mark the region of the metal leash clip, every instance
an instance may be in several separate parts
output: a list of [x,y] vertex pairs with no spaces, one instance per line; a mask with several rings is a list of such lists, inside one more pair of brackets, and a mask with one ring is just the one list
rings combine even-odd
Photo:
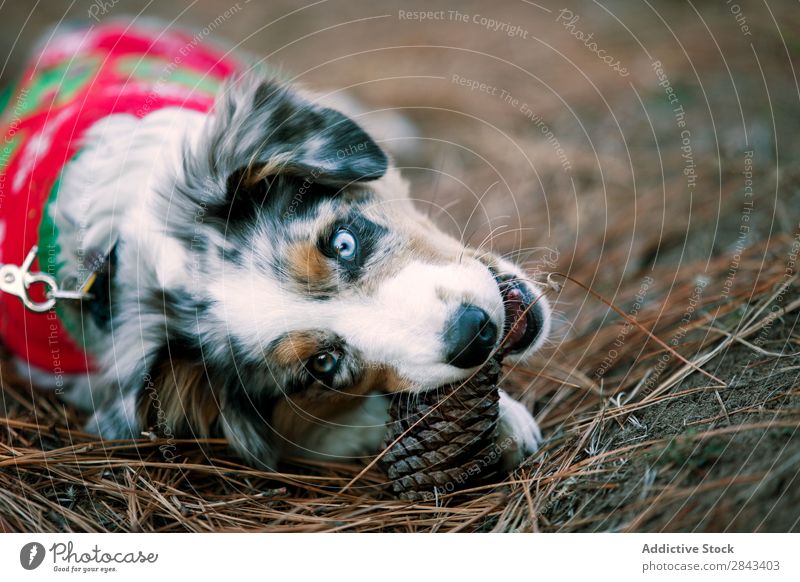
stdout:
[[[38,247],[34,244],[21,266],[6,264],[0,266],[0,291],[13,295],[19,298],[27,309],[37,313],[42,313],[51,310],[58,299],[83,299],[88,296],[82,291],[70,291],[60,290],[54,277],[42,272],[29,272],[31,266],[37,255]],[[43,284],[46,300],[39,302],[33,300],[29,294],[31,285]]]

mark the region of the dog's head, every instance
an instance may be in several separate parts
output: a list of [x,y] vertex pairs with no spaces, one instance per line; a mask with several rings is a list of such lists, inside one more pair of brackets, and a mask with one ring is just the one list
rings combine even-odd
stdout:
[[314,383],[339,389],[358,381],[367,369],[386,371],[385,391],[422,390],[462,379],[500,348],[519,355],[533,351],[545,338],[549,323],[548,306],[539,289],[511,264],[490,253],[473,250],[445,234],[413,206],[403,182],[379,146],[353,120],[336,111],[319,106],[279,84],[239,82],[217,109],[195,151],[185,159],[202,161],[197,168],[187,167],[186,175],[195,177],[187,193],[199,210],[191,234],[194,251],[201,250],[201,293],[208,293],[208,326],[215,326],[246,361],[254,357],[266,364],[282,391],[301,390]]
[[420,391],[465,378],[498,348],[523,357],[541,345],[549,330],[549,308],[539,289],[512,264],[491,253],[473,250],[443,233],[413,206],[405,185],[379,146],[351,119],[276,83],[234,83],[186,155],[178,196],[171,197],[173,205],[188,202],[185,224],[176,232],[193,254],[193,294],[204,310],[193,324],[205,344],[202,357],[225,364],[233,377],[243,370],[260,370],[239,382],[251,398],[329,391]]

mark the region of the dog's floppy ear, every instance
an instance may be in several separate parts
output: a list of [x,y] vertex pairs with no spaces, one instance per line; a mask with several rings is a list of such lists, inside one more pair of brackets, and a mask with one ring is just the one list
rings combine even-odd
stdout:
[[260,413],[268,413],[254,409],[254,396],[244,394],[239,385],[240,379],[237,374],[231,379],[209,377],[209,369],[204,362],[170,358],[163,354],[147,375],[146,385],[139,398],[138,413],[141,428],[153,429],[158,436],[167,439],[166,443],[158,448],[168,460],[174,458],[176,446],[171,441],[181,437],[206,438],[222,432],[235,452],[255,466],[274,471],[277,461],[277,453],[272,441],[272,433]]
[[232,81],[213,114],[207,135],[211,168],[219,178],[229,180],[231,176],[246,170],[250,179],[259,179],[277,175],[296,176],[322,185],[342,187],[352,183],[378,179],[386,173],[388,165],[387,155],[356,122],[339,112],[313,103],[285,85],[272,81],[253,81],[246,78]]
[[217,398],[208,382],[204,366],[198,363],[164,357],[149,371],[147,385],[139,400],[139,411],[143,427],[154,427],[160,430],[168,429],[166,437],[189,434],[204,437],[210,436],[220,413]]

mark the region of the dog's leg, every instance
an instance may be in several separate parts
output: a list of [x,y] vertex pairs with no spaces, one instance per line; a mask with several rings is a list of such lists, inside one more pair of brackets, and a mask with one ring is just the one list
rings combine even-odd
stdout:
[[541,432],[534,418],[525,406],[514,399],[501,389],[499,402],[500,414],[498,433],[496,443],[501,451],[504,467],[509,470],[515,469],[528,456],[537,451],[542,440]]
[[93,411],[94,403],[92,391],[92,387],[96,381],[96,376],[92,375],[81,374],[71,377],[65,381],[62,390],[55,390],[59,397],[65,402],[84,412],[89,412]]
[[105,440],[128,439],[141,438],[141,432],[142,428],[137,413],[137,405],[138,395],[133,392],[125,396],[107,403],[95,409],[94,413],[86,425],[85,430],[100,436]]

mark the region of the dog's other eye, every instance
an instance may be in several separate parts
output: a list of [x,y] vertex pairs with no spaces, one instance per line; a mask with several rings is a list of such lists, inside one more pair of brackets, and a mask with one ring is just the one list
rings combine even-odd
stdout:
[[308,366],[309,370],[314,377],[325,384],[329,384],[338,370],[342,355],[340,351],[336,350],[321,352],[312,357],[309,361]]
[[338,258],[347,261],[351,261],[356,258],[358,250],[358,242],[354,234],[346,228],[340,228],[335,232],[331,238],[330,245],[333,251]]

